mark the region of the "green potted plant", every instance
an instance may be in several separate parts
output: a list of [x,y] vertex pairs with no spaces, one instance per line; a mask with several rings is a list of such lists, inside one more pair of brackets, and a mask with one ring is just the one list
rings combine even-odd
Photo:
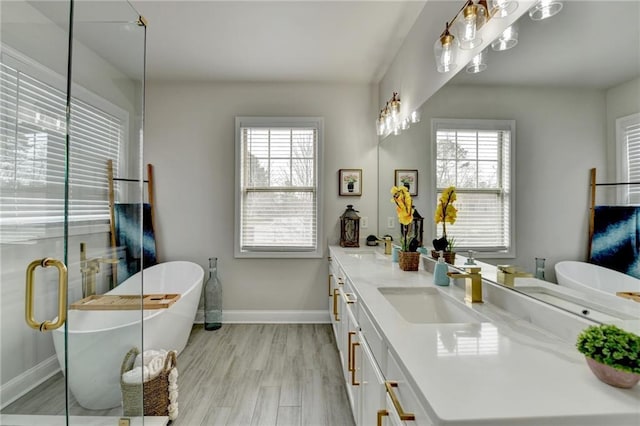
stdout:
[[603,382],[616,387],[625,388],[630,388],[636,385],[640,380],[640,336],[622,329],[614,325],[602,325],[586,327],[578,336],[576,346],[579,352],[585,355],[587,363],[594,374]]

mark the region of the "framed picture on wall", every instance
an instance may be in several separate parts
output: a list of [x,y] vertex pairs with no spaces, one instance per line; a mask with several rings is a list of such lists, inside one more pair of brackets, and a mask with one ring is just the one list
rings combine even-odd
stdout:
[[362,169],[339,169],[339,196],[362,196]]
[[395,175],[394,186],[405,186],[408,190],[411,196],[418,196],[418,170],[403,170],[395,169]]

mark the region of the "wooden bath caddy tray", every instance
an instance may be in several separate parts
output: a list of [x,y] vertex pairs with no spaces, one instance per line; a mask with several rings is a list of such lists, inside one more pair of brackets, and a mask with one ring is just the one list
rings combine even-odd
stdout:
[[621,297],[630,299],[637,302],[640,302],[640,292],[617,292],[616,295]]
[[70,305],[70,309],[83,310],[139,310],[142,303],[143,309],[159,309],[168,308],[180,298],[180,294],[149,294],[147,295],[92,295],[82,299]]

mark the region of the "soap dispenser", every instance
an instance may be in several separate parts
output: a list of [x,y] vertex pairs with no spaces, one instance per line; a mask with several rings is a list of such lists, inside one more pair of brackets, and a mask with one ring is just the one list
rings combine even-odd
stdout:
[[444,252],[440,251],[440,255],[434,269],[434,284],[440,286],[448,286],[450,280],[448,274],[447,276],[448,270],[448,265],[445,263],[443,253]]

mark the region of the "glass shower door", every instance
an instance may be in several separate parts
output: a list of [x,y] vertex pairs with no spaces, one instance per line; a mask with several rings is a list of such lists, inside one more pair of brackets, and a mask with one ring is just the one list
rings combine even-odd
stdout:
[[[109,226],[112,210],[109,202],[128,205],[134,212],[142,209],[144,186],[142,155],[142,142],[146,27],[142,18],[127,2],[75,1],[73,23],[70,148],[69,153],[69,223],[85,230],[69,236],[68,245],[69,259],[79,279],[69,291],[70,302],[93,297],[116,297],[108,293],[116,286],[130,294],[142,294],[142,287],[130,288],[129,282],[123,281],[126,271],[122,268],[125,248],[116,246]],[[115,310],[69,310],[66,329],[67,379],[70,394],[69,415],[81,425],[85,416],[100,416],[118,417],[123,414],[120,371],[128,352],[133,349],[142,350],[142,307],[139,301],[137,306],[117,306]],[[138,243],[134,248],[126,247],[127,255],[140,259],[141,253],[130,253],[143,245]],[[134,239],[142,239],[141,229],[136,229]],[[143,405],[124,401],[130,414],[129,407]],[[94,230],[96,219],[103,228]]]
[[[95,311],[79,311],[68,307],[86,297],[104,294],[113,287],[118,270],[113,259],[118,256],[111,243],[107,160],[111,160],[116,174],[132,179],[125,186],[115,187],[116,195],[133,203],[142,203],[142,138],[144,83],[145,26],[128,2],[70,1],[23,1],[0,2],[0,290],[0,425],[39,425],[88,424],[113,424],[122,414],[119,386],[120,366],[127,351],[115,344],[121,340],[142,350],[142,310],[109,313],[104,317],[94,317]],[[115,332],[123,324],[127,324],[127,339]],[[109,347],[110,351],[100,350],[99,344]]]

